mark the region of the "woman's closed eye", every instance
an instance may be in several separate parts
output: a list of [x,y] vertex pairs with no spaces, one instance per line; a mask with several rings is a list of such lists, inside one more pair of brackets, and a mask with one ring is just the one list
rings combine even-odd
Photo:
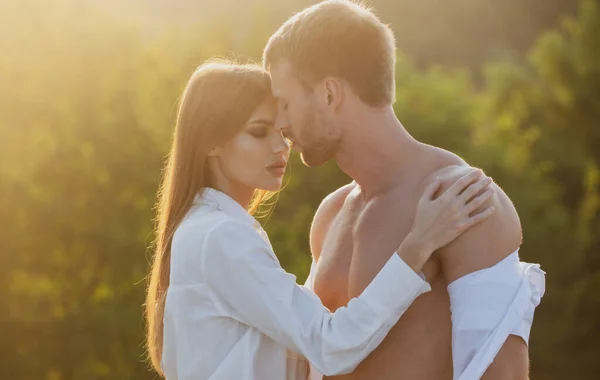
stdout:
[[252,126],[247,129],[247,133],[258,139],[261,139],[266,137],[268,133],[268,126],[264,125],[255,125],[257,126]]

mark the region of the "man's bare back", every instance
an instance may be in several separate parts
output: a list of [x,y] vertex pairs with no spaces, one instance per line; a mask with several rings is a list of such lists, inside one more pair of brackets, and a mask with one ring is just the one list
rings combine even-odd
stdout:
[[[381,194],[366,198],[355,182],[339,189],[324,200],[315,217],[311,231],[311,249],[316,262],[316,271],[314,277],[314,290],[329,309],[334,310],[347,304],[350,299],[360,294],[411,230],[418,201],[425,187],[437,176],[448,182],[456,178],[456,171],[463,173],[468,166],[457,156],[437,148],[427,147],[423,159],[408,167],[400,182]],[[432,291],[418,298],[414,302],[381,344],[353,373],[335,378],[346,379],[400,379],[429,380],[452,379],[451,326],[449,299],[446,289],[447,283],[440,269],[440,261],[435,256],[426,265],[423,271],[431,285]],[[507,197],[497,187],[500,196]],[[360,249],[361,245],[370,249]]]

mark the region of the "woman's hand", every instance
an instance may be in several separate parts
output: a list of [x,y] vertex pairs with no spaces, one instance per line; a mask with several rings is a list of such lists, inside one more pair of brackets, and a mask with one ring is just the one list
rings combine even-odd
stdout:
[[490,186],[492,182],[491,178],[485,176],[481,170],[474,169],[462,177],[440,196],[434,199],[435,194],[441,185],[441,180],[437,179],[427,187],[419,201],[413,226],[411,231],[404,240],[397,252],[415,271],[420,272],[423,264],[427,261],[433,252],[451,242],[470,227],[487,219],[494,211],[494,207],[488,207],[477,213],[472,214],[490,199],[494,192]]

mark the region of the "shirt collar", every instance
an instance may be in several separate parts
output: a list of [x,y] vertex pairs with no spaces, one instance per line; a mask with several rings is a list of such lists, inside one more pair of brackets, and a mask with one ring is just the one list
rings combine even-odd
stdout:
[[201,194],[198,194],[195,199],[195,203],[199,203],[209,205],[214,207],[239,220],[251,226],[256,227],[260,225],[257,220],[249,214],[247,210],[242,207],[239,203],[223,192],[212,188],[207,187],[202,190]]

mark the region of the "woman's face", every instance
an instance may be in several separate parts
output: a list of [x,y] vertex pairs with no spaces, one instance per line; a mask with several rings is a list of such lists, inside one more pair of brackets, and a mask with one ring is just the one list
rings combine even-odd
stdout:
[[212,169],[216,171],[217,183],[222,182],[221,186],[227,188],[235,193],[239,191],[259,189],[275,191],[281,187],[289,155],[290,149],[288,142],[274,126],[277,111],[276,100],[270,96],[260,104],[240,131],[230,140],[216,149],[214,164]]

